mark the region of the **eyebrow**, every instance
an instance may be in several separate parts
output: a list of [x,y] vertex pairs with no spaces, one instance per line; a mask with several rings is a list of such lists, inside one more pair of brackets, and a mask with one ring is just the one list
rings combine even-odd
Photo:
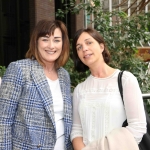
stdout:
[[[83,41],[86,41],[90,39],[92,38],[88,38]],[[80,44],[76,44],[76,48],[78,45],[82,45]]]
[[63,38],[61,37],[53,37],[56,38]]
[[[48,35],[46,35],[44,36],[41,37],[49,38],[51,36]],[[63,38],[61,37],[53,37],[56,38]]]

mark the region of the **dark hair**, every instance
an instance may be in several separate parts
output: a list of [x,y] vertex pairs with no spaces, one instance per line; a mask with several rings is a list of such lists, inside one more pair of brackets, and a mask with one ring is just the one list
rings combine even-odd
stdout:
[[63,42],[61,55],[59,57],[56,61],[55,63],[55,67],[58,68],[65,65],[69,57],[70,46],[69,41],[67,29],[63,22],[58,20],[52,20],[54,21],[48,20],[42,20],[38,22],[33,31],[31,37],[29,47],[29,49],[26,54],[26,58],[35,59],[42,65],[45,65],[41,59],[39,52],[37,48],[38,40],[39,38],[44,36],[48,34],[51,35],[53,35],[56,28],[59,28],[61,30],[62,34],[62,38]]
[[100,34],[99,32],[92,28],[89,27],[85,29],[80,29],[76,32],[74,37],[72,46],[73,50],[73,57],[75,69],[76,70],[79,72],[84,72],[89,69],[88,66],[87,66],[84,64],[82,62],[79,58],[77,53],[76,46],[77,41],[80,36],[83,32],[85,32],[87,33],[91,36],[100,44],[100,43],[104,44],[104,51],[102,53],[105,63],[109,64],[108,63],[110,62],[110,54],[103,38]]

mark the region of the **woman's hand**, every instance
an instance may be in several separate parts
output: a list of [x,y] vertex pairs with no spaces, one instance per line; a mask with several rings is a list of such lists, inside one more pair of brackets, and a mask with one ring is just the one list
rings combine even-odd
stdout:
[[74,150],[83,150],[81,149],[85,147],[85,146],[83,142],[83,138],[81,137],[76,137],[78,138],[74,138],[73,141],[72,140]]

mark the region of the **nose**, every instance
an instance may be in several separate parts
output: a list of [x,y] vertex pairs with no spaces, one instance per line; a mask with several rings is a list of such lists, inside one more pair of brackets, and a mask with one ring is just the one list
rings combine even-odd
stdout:
[[51,49],[55,48],[54,47],[54,43],[51,39],[48,43],[48,47]]
[[85,44],[82,45],[82,50],[85,51],[89,50],[88,49],[87,45]]

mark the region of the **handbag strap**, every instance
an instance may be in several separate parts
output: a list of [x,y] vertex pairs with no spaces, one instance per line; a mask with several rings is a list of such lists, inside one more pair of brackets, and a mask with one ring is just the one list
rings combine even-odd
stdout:
[[124,71],[120,71],[118,75],[118,85],[120,93],[122,100],[122,101],[124,105],[123,97],[123,93],[122,80],[122,76]]

